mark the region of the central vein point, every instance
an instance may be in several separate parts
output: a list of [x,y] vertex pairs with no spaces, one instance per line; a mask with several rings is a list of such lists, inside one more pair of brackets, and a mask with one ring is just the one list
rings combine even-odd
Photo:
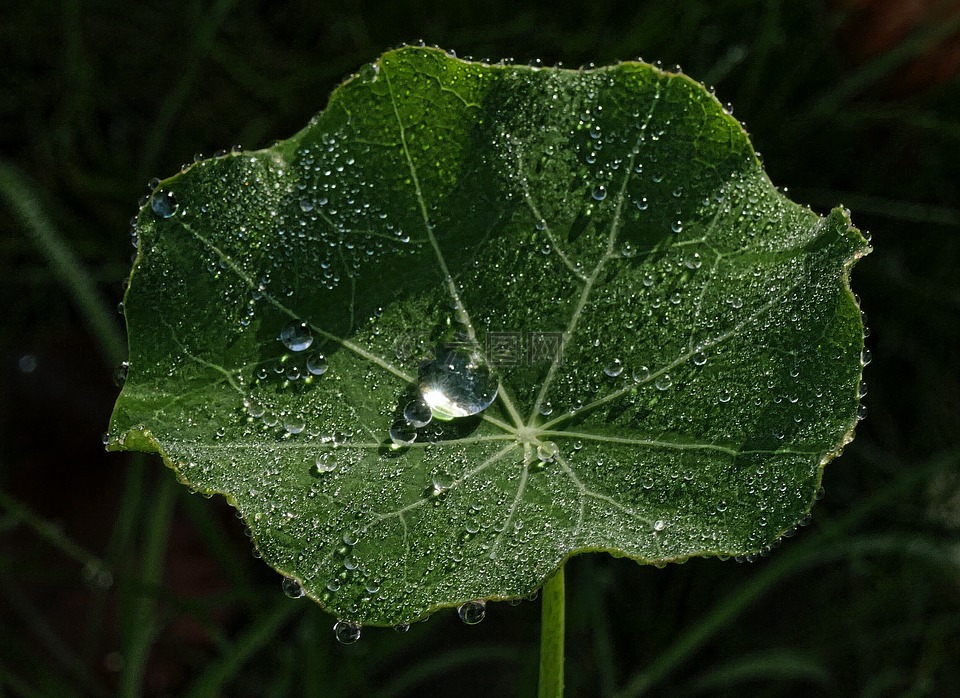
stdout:
[[531,426],[524,426],[517,429],[516,435],[519,441],[523,443],[534,444],[538,443],[538,432],[536,428]]

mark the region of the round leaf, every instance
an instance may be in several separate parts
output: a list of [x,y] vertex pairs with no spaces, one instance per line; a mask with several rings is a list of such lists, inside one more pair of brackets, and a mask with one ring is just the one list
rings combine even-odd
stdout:
[[161,184],[137,218],[139,249],[125,302],[130,342],[129,373],[112,418],[110,448],[156,451],[193,489],[224,494],[242,514],[264,559],[334,614],[353,623],[400,624],[469,600],[525,597],[571,554],[601,550],[655,565],[701,555],[745,555],[769,547],[811,509],[825,464],[850,440],[857,416],[863,342],[860,313],[848,285],[849,267],[870,248],[839,209],[824,219],[782,197],[767,179],[741,126],[699,84],[640,62],[582,71],[470,63],[431,49],[405,48],[386,54],[335,90],[325,111],[294,137],[260,152],[234,153],[199,162]]

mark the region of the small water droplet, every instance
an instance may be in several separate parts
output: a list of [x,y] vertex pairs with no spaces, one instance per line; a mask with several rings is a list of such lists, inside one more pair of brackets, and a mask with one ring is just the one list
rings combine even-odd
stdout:
[[636,202],[636,207],[641,211],[646,211],[649,207],[649,202],[645,196]]
[[404,409],[404,417],[408,424],[416,429],[426,426],[432,420],[433,416],[430,406],[426,404],[423,400],[417,399],[409,402]]
[[337,469],[337,459],[331,452],[324,452],[319,455],[314,463],[314,471],[319,475],[324,475],[327,473],[331,473]]
[[405,633],[409,631],[410,627],[410,623],[402,623],[393,626],[394,632],[399,633]]
[[666,522],[663,520],[656,520],[653,525],[654,531],[658,532],[663,531],[666,527]]
[[464,603],[458,609],[458,615],[462,622],[468,625],[476,625],[485,619],[485,602],[481,600]]
[[559,448],[555,442],[547,441],[538,445],[536,453],[539,460],[543,462],[552,462],[559,452]]
[[313,344],[313,337],[308,326],[302,322],[296,322],[289,325],[282,330],[279,335],[279,339],[290,351],[299,352],[307,349]]
[[317,376],[323,375],[328,369],[328,365],[324,355],[320,353],[314,353],[307,359],[306,366],[310,374]]
[[622,374],[624,369],[623,362],[619,358],[615,359],[604,368],[605,375],[612,378],[618,377]]
[[671,225],[671,230],[675,233],[680,233],[683,228],[683,224],[681,220],[675,220]]
[[632,377],[635,382],[640,383],[649,380],[651,374],[647,366],[640,366],[632,372]]
[[866,366],[870,364],[872,360],[872,353],[870,349],[866,347],[862,350],[861,359],[862,365]]
[[722,500],[716,504],[716,510],[721,513],[727,510],[727,502]]
[[604,185],[597,185],[592,192],[592,196],[595,200],[599,201],[603,201],[607,195],[607,191]]
[[730,390],[722,390],[719,396],[719,401],[722,403],[729,403],[732,396]]
[[695,366],[702,366],[706,364],[707,360],[707,356],[703,351],[698,351],[693,355],[692,360]]
[[127,378],[129,367],[129,362],[123,361],[118,365],[113,374],[113,379],[116,386],[122,388],[124,385]]
[[150,198],[150,205],[153,212],[156,216],[165,219],[172,217],[177,212],[179,205],[174,194],[169,191],[155,191]]
[[[702,265],[702,259],[699,253],[693,253],[685,258],[684,264],[687,268],[692,270],[699,269]],[[680,232],[679,230],[675,230],[675,232]]]
[[395,447],[400,447],[407,446],[413,443],[417,437],[417,433],[414,427],[405,421],[403,422],[398,422],[392,425],[389,431],[389,436]]
[[553,407],[551,401],[546,401],[539,407],[539,413],[543,416],[548,416],[553,413]]
[[655,383],[655,387],[659,390],[664,391],[669,389],[672,385],[672,379],[669,374],[664,374],[656,378]]
[[359,640],[361,633],[361,626],[357,624],[342,620],[338,620],[333,627],[336,640],[342,644],[352,644]]
[[300,207],[303,212],[311,212],[314,208],[314,203],[309,200],[305,199],[300,201]]
[[284,578],[282,582],[282,590],[289,598],[301,598],[305,596],[305,591],[298,581],[292,578]]

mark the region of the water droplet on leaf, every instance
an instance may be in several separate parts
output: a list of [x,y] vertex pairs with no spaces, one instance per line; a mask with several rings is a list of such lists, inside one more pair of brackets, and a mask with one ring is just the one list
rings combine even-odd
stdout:
[[476,352],[462,348],[441,351],[435,359],[421,365],[419,373],[419,387],[422,399],[430,408],[434,417],[441,420],[448,420],[478,414],[491,405],[497,396],[498,383],[491,371]]
[[481,600],[464,603],[458,609],[458,616],[466,625],[476,625],[485,619],[485,602]]
[[342,620],[338,620],[334,626],[334,632],[336,640],[342,644],[352,644],[359,640],[361,633],[361,626],[357,624]]
[[302,322],[297,322],[289,325],[282,330],[279,335],[279,339],[290,351],[299,352],[307,349],[313,344],[313,337],[308,326]]

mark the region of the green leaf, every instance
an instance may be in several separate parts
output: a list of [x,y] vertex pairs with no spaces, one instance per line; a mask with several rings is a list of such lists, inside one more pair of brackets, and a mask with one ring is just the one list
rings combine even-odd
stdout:
[[642,63],[579,71],[470,63],[431,49],[405,48],[386,54],[334,91],[326,110],[295,136],[261,152],[229,154],[194,164],[162,183],[138,217],[139,250],[125,302],[130,344],[129,374],[112,417],[109,448],[155,451],[195,490],[223,494],[241,512],[264,559],[340,619],[376,625],[400,624],[469,600],[525,597],[572,554],[602,550],[656,565],[700,555],[750,555],[773,544],[808,514],[825,466],[851,438],[857,419],[863,342],[861,316],[848,284],[849,266],[870,249],[841,210],[822,218],[784,198],[768,181],[743,129],[700,84]]

